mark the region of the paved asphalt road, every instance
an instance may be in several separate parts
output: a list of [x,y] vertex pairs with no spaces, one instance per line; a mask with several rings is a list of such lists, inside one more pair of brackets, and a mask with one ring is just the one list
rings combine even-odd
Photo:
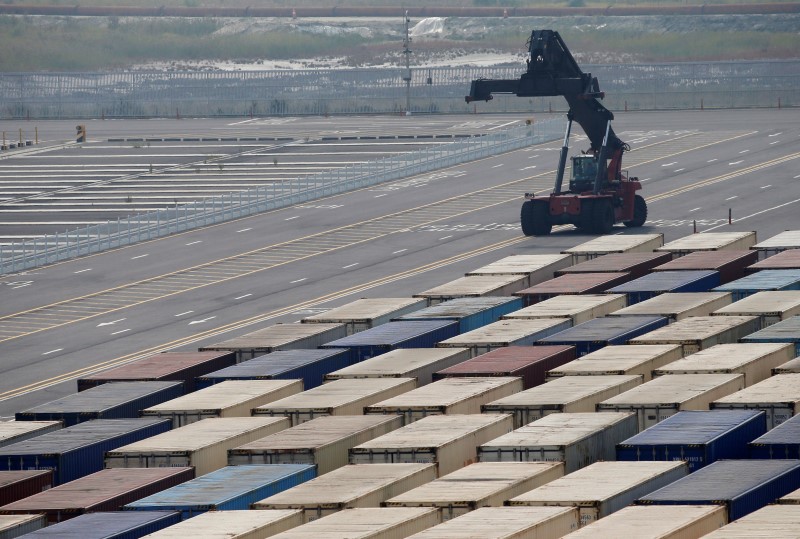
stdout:
[[[428,174],[36,270],[0,279],[0,417],[75,391],[78,375],[162,350],[189,350],[279,322],[296,322],[312,309],[335,307],[361,297],[404,297],[459,277],[469,270],[511,254],[555,253],[592,238],[571,229],[554,232],[550,237],[526,238],[519,231],[518,218],[522,192],[551,189],[559,141],[469,163]],[[642,181],[650,212],[648,223],[640,229],[615,228],[614,234],[661,232],[667,242],[690,233],[695,219],[699,231],[758,231],[759,241],[800,224],[800,110],[749,110],[618,114],[615,124],[616,133],[633,147],[622,165]],[[116,134],[136,132],[140,123],[116,122]],[[586,148],[586,141],[577,141],[573,149]],[[726,224],[730,207],[735,223]]]

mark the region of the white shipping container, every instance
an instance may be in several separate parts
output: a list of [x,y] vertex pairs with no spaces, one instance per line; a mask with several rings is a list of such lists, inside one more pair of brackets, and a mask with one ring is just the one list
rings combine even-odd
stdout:
[[349,378],[416,378],[418,387],[431,383],[434,373],[467,360],[471,358],[471,351],[465,348],[412,348],[393,350],[325,375],[325,381],[330,381]]
[[462,297],[509,296],[526,287],[527,275],[510,274],[512,275],[474,275],[463,277],[414,295],[415,298],[425,298],[430,306],[445,301]]
[[527,462],[536,461],[563,462],[565,466],[565,473],[570,473],[598,461],[616,459],[616,445],[633,436],[639,432],[636,414],[629,412],[619,413],[567,413],[551,414],[482,445],[477,449],[480,462]]
[[141,416],[146,417],[172,419],[174,429],[205,419],[216,417],[249,417],[253,408],[303,391],[303,380],[281,380],[236,380],[224,381],[214,385],[143,410]]
[[711,314],[722,315],[757,316],[761,318],[761,325],[760,329],[794,316],[800,315],[800,290],[781,290],[779,291],[761,291],[741,299],[730,305],[716,310]]
[[482,275],[524,275],[528,277],[524,287],[528,287],[553,278],[555,272],[572,265],[572,255],[560,254],[538,254],[536,255],[512,255],[466,273],[465,276]]
[[767,430],[771,429],[797,414],[800,409],[800,374],[794,373],[775,375],[760,382],[734,393],[718,398],[711,403],[711,409],[747,409],[762,410],[766,412]]
[[763,259],[769,256],[788,249],[800,249],[800,230],[787,230],[760,242],[750,248],[759,252],[759,258]]
[[651,252],[664,245],[664,236],[660,233],[655,234],[633,234],[600,236],[571,248],[561,251],[572,255],[574,265],[609,253],[620,253]]
[[515,377],[455,377],[443,379],[364,408],[364,414],[400,415],[403,419],[405,425],[431,415],[452,414],[480,414],[482,405],[523,390],[523,378]]
[[554,480],[564,475],[564,464],[559,462],[488,462],[472,464],[426,484],[389,499],[383,504],[387,507],[436,507],[440,509],[443,521],[455,518],[481,507],[500,507],[511,498]]
[[483,413],[499,413],[512,415],[514,428],[518,428],[552,413],[573,412],[594,412],[599,402],[629,390],[641,384],[642,379],[639,375],[609,376],[562,377],[538,386],[492,402],[482,407]]
[[640,431],[650,427],[680,411],[687,410],[708,410],[711,402],[742,389],[744,385],[744,376],[740,374],[686,374],[661,376],[619,395],[600,402],[596,407],[599,412],[616,411],[632,411],[637,413]]
[[570,318],[573,326],[606,315],[624,308],[626,304],[626,296],[622,294],[579,294],[577,295],[559,295],[503,316],[501,320],[522,319],[557,318]]
[[277,535],[274,539],[402,539],[438,524],[440,520],[438,510],[430,508],[357,508],[338,512]]
[[755,511],[704,536],[703,539],[754,539],[758,538],[769,539],[797,539],[800,526],[800,506],[780,505],[767,505]]
[[354,464],[395,463],[420,462],[437,464],[440,477],[477,461],[477,447],[512,430],[512,419],[509,415],[487,414],[474,414],[470,415],[449,415],[429,416],[392,432],[350,449],[350,462]]
[[757,331],[760,327],[760,319],[755,316],[699,316],[684,319],[662,327],[630,340],[629,345],[650,344],[680,344],[683,348],[684,356],[698,352],[719,344],[736,343],[742,338]]
[[61,429],[62,425],[61,421],[13,421],[8,421],[0,422],[0,447],[8,445]]
[[402,418],[393,416],[327,416],[314,419],[230,450],[228,456],[228,465],[273,464],[316,464],[317,474],[321,475],[348,464],[348,450],[355,446],[402,427]]
[[655,505],[653,506],[630,506],[599,520],[564,537],[564,539],[591,539],[604,538],[637,539],[699,539],[727,524],[727,516],[725,507],[716,505]]
[[731,292],[678,292],[676,293],[663,293],[646,300],[613,312],[612,316],[645,315],[655,315],[667,317],[672,322],[695,316],[709,316],[716,310],[731,304],[732,296]]
[[548,381],[564,376],[611,375],[638,375],[642,377],[643,383],[652,380],[652,371],[683,357],[683,350],[681,345],[645,345],[633,346],[623,345],[621,346],[607,346],[588,354],[548,372],[547,377]]
[[558,507],[484,507],[444,523],[412,536],[408,539],[558,539],[578,527],[578,512],[576,508]]
[[540,339],[570,328],[571,320],[562,318],[545,318],[541,319],[501,320],[482,327],[456,336],[437,343],[438,348],[448,348],[453,347],[470,349],[472,357],[486,353],[496,348],[515,345],[520,346],[530,345]]
[[289,417],[293,426],[318,417],[334,415],[362,415],[364,407],[411,390],[416,387],[416,380],[409,378],[374,378],[370,379],[340,379],[253,409],[253,416],[268,416]]
[[347,336],[345,324],[313,324],[289,323],[287,324],[278,324],[217,343],[201,347],[198,351],[212,351],[229,350],[236,353],[237,363],[278,350],[309,349],[316,348],[327,343]]
[[616,512],[643,496],[688,475],[688,467],[684,461],[627,461],[625,462],[597,462],[510,500],[508,505],[544,506],[542,505],[577,507],[580,515],[580,525],[583,526]]
[[9,539],[23,536],[41,529],[47,526],[48,523],[46,514],[11,514],[7,515],[0,515],[0,538],[5,539]]
[[[786,362],[773,369],[772,375],[781,374],[800,373],[800,357],[797,357]],[[794,352],[794,343],[786,343],[785,345],[789,350],[792,355]]]
[[654,250],[660,252],[671,252],[675,258],[697,251],[740,250],[747,250],[756,244],[756,231],[748,232],[710,232],[699,234],[691,234],[672,241]]
[[179,523],[145,536],[148,539],[265,539],[279,533],[302,525],[302,511],[296,510],[281,510],[263,511],[241,510],[227,510],[223,511],[210,511],[198,514]]
[[405,464],[392,464],[347,465],[252,504],[253,509],[302,509],[304,522],[309,522],[345,509],[371,507],[378,507],[386,500],[431,481],[436,478],[436,466],[431,464],[403,463]]
[[196,477],[212,472],[227,465],[227,451],[233,448],[269,435],[289,427],[290,423],[287,418],[257,417],[244,418],[215,418],[207,419],[118,448],[106,453],[105,460],[105,468],[144,468],[194,466]]
[[302,319],[301,323],[313,323],[344,324],[348,335],[374,327],[390,321],[394,318],[425,308],[427,304],[425,299],[405,298],[362,298],[339,307],[333,308],[323,313],[315,314]]
[[698,352],[654,370],[653,375],[658,376],[669,374],[699,374],[736,373],[744,375],[746,388],[771,376],[772,370],[787,362],[794,354],[792,343],[738,343],[736,344],[720,344]]

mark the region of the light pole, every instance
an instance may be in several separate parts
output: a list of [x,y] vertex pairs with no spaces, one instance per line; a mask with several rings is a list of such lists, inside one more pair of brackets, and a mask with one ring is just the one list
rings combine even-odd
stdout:
[[405,36],[403,46],[403,52],[405,56],[405,70],[403,79],[406,83],[406,115],[411,115],[411,103],[410,90],[411,80],[410,59],[411,49],[410,51],[411,38],[409,34],[409,29],[410,19],[408,15],[408,9],[405,12]]

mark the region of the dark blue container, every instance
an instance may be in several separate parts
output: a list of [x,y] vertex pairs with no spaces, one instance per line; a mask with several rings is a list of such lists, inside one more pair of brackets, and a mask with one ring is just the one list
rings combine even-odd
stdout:
[[616,449],[617,461],[667,461],[682,460],[687,462],[691,473],[715,461],[723,459],[744,459],[748,457],[748,443],[766,432],[766,413],[755,410],[718,410],[714,411],[682,411],[670,417],[617,445]]
[[105,384],[46,403],[16,414],[16,421],[61,420],[65,426],[72,426],[82,422],[94,419],[118,419],[139,417],[142,410],[179,397],[183,395],[184,386],[183,382],[141,381],[143,382],[116,382]]
[[721,286],[716,287],[713,291],[731,292],[733,302],[761,291],[792,290],[800,290],[800,269],[780,269],[778,270],[763,270],[746,276]]
[[459,325],[459,333],[464,333],[484,326],[497,321],[504,315],[521,309],[525,306],[521,297],[486,296],[488,297],[467,297],[454,299],[396,318],[397,321],[421,320],[444,320],[457,321]]
[[720,460],[709,465],[639,499],[636,504],[645,505],[725,505],[728,512],[728,520],[733,521],[757,510],[800,487],[800,461],[794,460]]
[[237,510],[248,510],[252,504],[312,479],[316,477],[316,464],[265,464],[253,465],[229,466],[125,505],[122,509],[133,511],[179,511],[184,520],[208,511]]
[[718,271],[704,270],[688,271],[667,271],[655,272],[609,289],[606,293],[626,294],[629,306],[656,296],[663,293],[688,292],[706,292],[720,285],[720,275]]
[[87,513],[23,536],[30,539],[45,538],[70,539],[137,539],[171,526],[180,522],[181,518],[180,513],[163,511],[143,513],[115,511],[107,512]]
[[324,349],[335,348],[349,348],[351,352],[351,365],[395,349],[414,348],[433,348],[438,342],[446,340],[459,334],[459,323],[447,320],[433,320],[429,321],[393,321],[325,344],[320,347]]
[[321,385],[325,375],[350,365],[350,350],[334,349],[300,349],[295,350],[278,351],[251,359],[230,367],[219,370],[197,378],[196,384],[198,389],[202,389],[223,381],[231,380],[298,379],[302,379],[306,390]]
[[606,346],[624,344],[630,340],[668,324],[668,318],[659,316],[647,315],[619,317],[606,317],[596,318],[550,336],[538,340],[536,344],[545,345],[575,345],[578,357],[588,354]]
[[771,325],[763,329],[741,338],[739,342],[746,343],[793,343],[795,348],[795,356],[800,356],[800,316],[795,316]]
[[755,459],[800,459],[800,415],[794,416],[770,430],[765,434],[756,439],[752,440],[749,445],[749,457]]
[[119,420],[93,420],[6,446],[0,448],[0,470],[20,470],[53,469],[53,487],[99,471],[104,468],[104,457],[106,452],[171,430],[172,422],[168,419],[123,419]]

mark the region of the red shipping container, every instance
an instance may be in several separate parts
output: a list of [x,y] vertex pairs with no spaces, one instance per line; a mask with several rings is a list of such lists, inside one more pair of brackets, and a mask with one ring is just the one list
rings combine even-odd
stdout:
[[559,270],[555,273],[556,277],[573,273],[631,273],[631,279],[637,279],[643,275],[647,275],[652,269],[672,260],[672,253],[657,253],[611,253]]
[[166,467],[164,468],[124,468],[106,469],[1,507],[0,514],[46,513],[49,523],[54,523],[69,519],[85,513],[121,510],[124,505],[193,479],[194,475],[194,467]]
[[544,384],[547,372],[576,359],[576,347],[564,345],[550,345],[548,346],[511,346],[496,349],[466,361],[434,373],[433,377],[434,381],[449,377],[471,377],[510,376],[521,377],[523,381],[523,389],[527,389]]
[[719,250],[715,251],[695,251],[654,268],[653,272],[668,271],[683,271],[710,270],[719,272],[721,284],[725,284],[740,278],[744,276],[746,268],[757,262],[759,252],[751,250]]
[[563,275],[517,292],[513,295],[523,297],[527,306],[560,295],[572,295],[601,293],[608,289],[634,279],[629,273],[621,272],[607,272],[605,273],[579,273]]
[[800,249],[788,249],[751,265],[746,268],[747,273],[754,273],[758,271],[769,269],[800,269]]
[[15,471],[0,471],[0,506],[6,505],[49,489],[52,485],[52,470],[17,470]]

